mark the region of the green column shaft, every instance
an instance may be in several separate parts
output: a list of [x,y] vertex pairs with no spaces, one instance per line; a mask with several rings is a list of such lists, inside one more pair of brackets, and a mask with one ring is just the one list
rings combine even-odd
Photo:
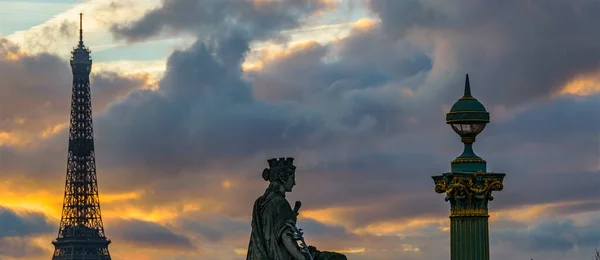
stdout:
[[451,226],[450,230],[451,234],[451,260],[489,260],[489,231],[488,220],[489,216],[451,216]]

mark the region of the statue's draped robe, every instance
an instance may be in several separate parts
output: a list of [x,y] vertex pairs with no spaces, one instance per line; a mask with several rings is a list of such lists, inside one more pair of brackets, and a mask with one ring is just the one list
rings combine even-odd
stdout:
[[296,215],[282,193],[278,191],[267,190],[264,195],[260,197],[256,200],[253,208],[252,221],[252,231],[247,254],[247,260],[292,260],[293,258],[284,245],[281,238],[284,231],[288,228],[286,223],[291,223],[295,224],[296,220]]

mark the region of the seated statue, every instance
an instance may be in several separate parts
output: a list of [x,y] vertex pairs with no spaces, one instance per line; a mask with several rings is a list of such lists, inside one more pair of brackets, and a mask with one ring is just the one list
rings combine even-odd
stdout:
[[269,168],[264,169],[262,175],[263,179],[271,183],[263,195],[256,200],[254,204],[251,224],[252,230],[246,260],[347,260],[346,256],[342,254],[333,252],[322,252],[318,250],[313,246],[307,246],[304,240],[302,231],[296,227],[296,222],[301,203],[297,201],[293,210],[285,197],[285,192],[291,192],[295,182],[295,171],[296,167],[293,164],[293,158],[268,159]]

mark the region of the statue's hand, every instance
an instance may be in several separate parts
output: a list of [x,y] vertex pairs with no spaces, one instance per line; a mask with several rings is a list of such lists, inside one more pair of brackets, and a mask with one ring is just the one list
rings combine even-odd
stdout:
[[300,208],[302,205],[303,204],[299,201],[296,201],[295,204],[294,208],[294,212],[298,213]]
[[296,218],[299,214],[299,210],[302,204],[300,201],[296,201],[295,204],[293,211],[294,211],[295,215]]

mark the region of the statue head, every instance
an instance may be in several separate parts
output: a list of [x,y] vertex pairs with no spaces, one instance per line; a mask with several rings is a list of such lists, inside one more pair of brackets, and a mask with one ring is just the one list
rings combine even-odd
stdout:
[[293,163],[294,158],[288,157],[286,158],[273,158],[268,160],[269,168],[265,168],[263,171],[262,176],[265,181],[269,181],[271,183],[277,183],[283,186],[284,190],[287,192],[291,192],[293,187],[295,184],[295,170],[296,168]]

